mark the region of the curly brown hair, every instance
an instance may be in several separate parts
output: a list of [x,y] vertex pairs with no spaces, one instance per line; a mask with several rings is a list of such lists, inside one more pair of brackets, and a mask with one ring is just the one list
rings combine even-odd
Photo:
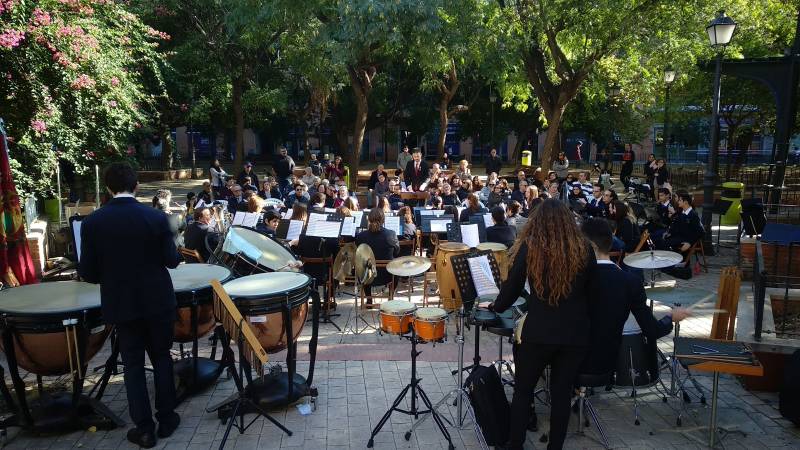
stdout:
[[538,297],[552,306],[558,306],[558,302],[568,296],[571,291],[571,284],[577,275],[586,265],[588,256],[586,243],[577,225],[573,214],[564,203],[557,200],[550,199],[543,202],[531,211],[528,222],[510,251],[512,266],[522,244],[527,246],[527,277],[534,292]]

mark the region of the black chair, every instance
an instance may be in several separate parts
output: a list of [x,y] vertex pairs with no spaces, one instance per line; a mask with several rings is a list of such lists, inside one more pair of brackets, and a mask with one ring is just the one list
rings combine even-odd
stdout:
[[[602,374],[579,374],[576,383],[579,387],[579,395],[577,398],[579,419],[578,426],[578,434],[584,435],[584,428],[590,426],[589,419],[590,418],[595,425],[601,438],[604,448],[610,449],[609,442],[604,428],[601,423],[600,418],[587,395],[587,388],[595,388],[604,387],[610,384],[612,377],[611,373],[606,373]],[[584,415],[588,412],[589,418]]]

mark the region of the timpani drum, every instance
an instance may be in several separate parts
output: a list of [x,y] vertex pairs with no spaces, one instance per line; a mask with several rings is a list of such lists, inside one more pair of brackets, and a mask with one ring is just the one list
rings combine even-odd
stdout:
[[247,228],[235,226],[228,229],[222,248],[222,262],[231,269],[236,276],[244,276],[256,273],[284,271],[298,271],[292,266],[301,264],[293,253],[281,243],[270,237]]
[[[246,276],[225,283],[223,287],[242,314],[250,324],[257,338],[267,353],[275,353],[287,348],[289,342],[287,330],[290,326],[292,333],[291,342],[295,342],[299,336],[306,321],[308,310],[309,287],[312,281],[311,277],[303,273],[289,272],[272,272]],[[285,320],[284,313],[288,308],[290,320]]]
[[[71,281],[34,284],[0,291],[0,325],[4,335],[10,333],[17,365],[29,372],[43,376],[58,376],[67,374],[74,370],[83,371],[79,366],[84,365],[97,354],[109,335],[110,328],[103,323],[101,312],[100,285]],[[2,350],[8,355],[10,349],[5,346],[8,340],[3,338]]]
[[424,342],[443,342],[445,338],[447,311],[441,308],[432,307],[418,308],[414,313],[413,325],[416,334],[419,339]]
[[[181,343],[189,342],[206,335],[215,327],[216,321],[214,316],[211,280],[217,280],[223,283],[231,279],[231,271],[226,267],[210,264],[183,264],[174,269],[168,269],[176,296],[177,306],[177,318],[174,330],[174,341]],[[192,307],[196,307],[196,331],[192,325]]]
[[496,261],[497,261],[501,276],[501,280],[504,282],[507,278],[509,268],[508,249],[504,244],[491,242],[487,242],[481,243],[477,246],[478,251],[487,250],[492,251]]
[[403,335],[409,333],[411,324],[413,320],[413,314],[416,309],[416,305],[412,302],[399,300],[392,300],[381,304],[380,309],[381,330],[387,334]]
[[455,310],[461,307],[461,298],[455,274],[452,268],[451,257],[469,252],[469,247],[465,244],[457,242],[443,242],[438,245],[436,256],[436,274],[440,295],[440,299],[442,307],[447,310]]

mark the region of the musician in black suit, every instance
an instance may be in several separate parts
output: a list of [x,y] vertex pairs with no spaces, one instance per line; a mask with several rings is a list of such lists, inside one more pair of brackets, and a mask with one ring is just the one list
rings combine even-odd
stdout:
[[658,202],[655,209],[657,219],[651,221],[647,223],[646,228],[649,231],[651,239],[656,242],[662,239],[663,235],[668,229],[672,219],[672,216],[676,211],[672,204],[671,193],[669,189],[663,188],[659,188],[657,196]]
[[592,197],[588,199],[585,211],[588,217],[608,217],[608,205],[603,202],[603,189],[602,184],[593,184]]
[[104,180],[108,190],[114,197],[110,202],[83,220],[81,234],[81,257],[78,270],[81,277],[87,282],[100,284],[102,313],[105,323],[116,326],[120,352],[125,365],[124,378],[131,418],[135,426],[126,433],[128,440],[146,449],[156,445],[156,434],[147,389],[144,367],[146,351],[153,367],[156,398],[156,417],[159,423],[158,436],[164,438],[171,436],[181,420],[175,412],[176,396],[173,375],[173,364],[170,352],[173,340],[173,329],[176,318],[176,300],[171,278],[166,268],[176,268],[180,259],[172,238],[166,216],[161,212],[141,204],[133,197],[138,185],[135,171],[125,163],[114,163],[105,172]]
[[486,233],[487,241],[504,244],[508,247],[512,246],[516,238],[516,228],[507,223],[505,212],[502,207],[497,206],[491,209],[492,218],[494,222],[494,225],[486,228]]
[[210,208],[203,207],[194,209],[194,221],[188,227],[184,234],[184,247],[188,249],[198,251],[203,259],[201,262],[206,262],[211,254],[206,243],[206,237],[210,234],[215,238],[209,240],[210,245],[215,248],[219,240],[216,233],[211,230],[210,226],[212,214]]
[[[383,211],[378,208],[373,208],[368,215],[368,229],[359,233],[356,237],[356,245],[367,244],[372,250],[376,260],[391,260],[398,256],[400,251],[400,245],[395,231],[384,228],[385,216]],[[371,287],[384,285],[390,282],[392,277],[385,268],[379,268],[375,279],[368,285],[364,286],[364,289],[368,304],[372,302],[371,295]]]
[[671,223],[668,230],[656,244],[657,247],[661,249],[678,251],[682,253],[688,251],[693,244],[702,238],[705,232],[698,214],[693,208],[693,202],[692,195],[685,191],[681,191],[676,194],[677,197],[676,202],[681,211],[680,213],[673,214],[671,218]]
[[597,264],[589,243],[582,236],[572,213],[564,203],[554,199],[547,199],[534,209],[520,239],[512,249],[510,268],[507,280],[503,282],[497,299],[489,307],[497,312],[504,312],[522,295],[525,284],[529,281],[532,292],[526,295],[528,314],[522,329],[522,340],[515,352],[515,386],[511,409],[509,449],[522,449],[525,439],[534,389],[546,366],[550,364],[551,423],[548,449],[560,449],[564,441],[570,416],[570,403],[574,382],[589,345],[589,283]]
[[598,266],[590,278],[589,289],[593,296],[589,304],[589,313],[591,325],[590,349],[581,369],[581,374],[600,374],[611,373],[615,368],[626,320],[632,314],[649,343],[654,346],[657,339],[669,334],[672,329],[672,321],[677,322],[689,316],[688,309],[677,308],[659,320],[655,319],[647,303],[647,297],[641,280],[638,276],[622,270],[610,260],[609,255],[612,244],[612,231],[609,223],[602,219],[587,219],[582,226],[582,231],[591,243],[595,253]]
[[406,167],[403,173],[404,179],[407,187],[411,186],[414,191],[419,191],[421,185],[427,181],[429,177],[429,169],[427,163],[422,160],[422,154],[420,148],[415,148],[412,157],[414,158],[407,163]]

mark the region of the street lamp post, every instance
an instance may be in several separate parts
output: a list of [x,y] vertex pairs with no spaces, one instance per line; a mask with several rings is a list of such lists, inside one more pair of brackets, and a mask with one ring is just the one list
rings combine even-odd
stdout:
[[725,47],[729,44],[736,28],[736,22],[725,14],[724,10],[720,10],[715,18],[706,28],[711,46],[717,51],[713,89],[711,127],[711,138],[709,155],[705,170],[703,186],[703,206],[702,223],[705,230],[704,247],[707,252],[713,251],[711,236],[712,220],[712,212],[718,165],[719,141],[719,118],[721,71],[722,60]]
[[491,103],[491,146],[496,146],[495,141],[494,112],[494,108],[497,98],[492,89],[490,85],[489,99]]
[[665,90],[664,120],[662,136],[664,143],[664,158],[668,158],[669,132],[669,118],[670,96],[670,89],[676,75],[676,71],[669,66],[668,65],[664,72]]

